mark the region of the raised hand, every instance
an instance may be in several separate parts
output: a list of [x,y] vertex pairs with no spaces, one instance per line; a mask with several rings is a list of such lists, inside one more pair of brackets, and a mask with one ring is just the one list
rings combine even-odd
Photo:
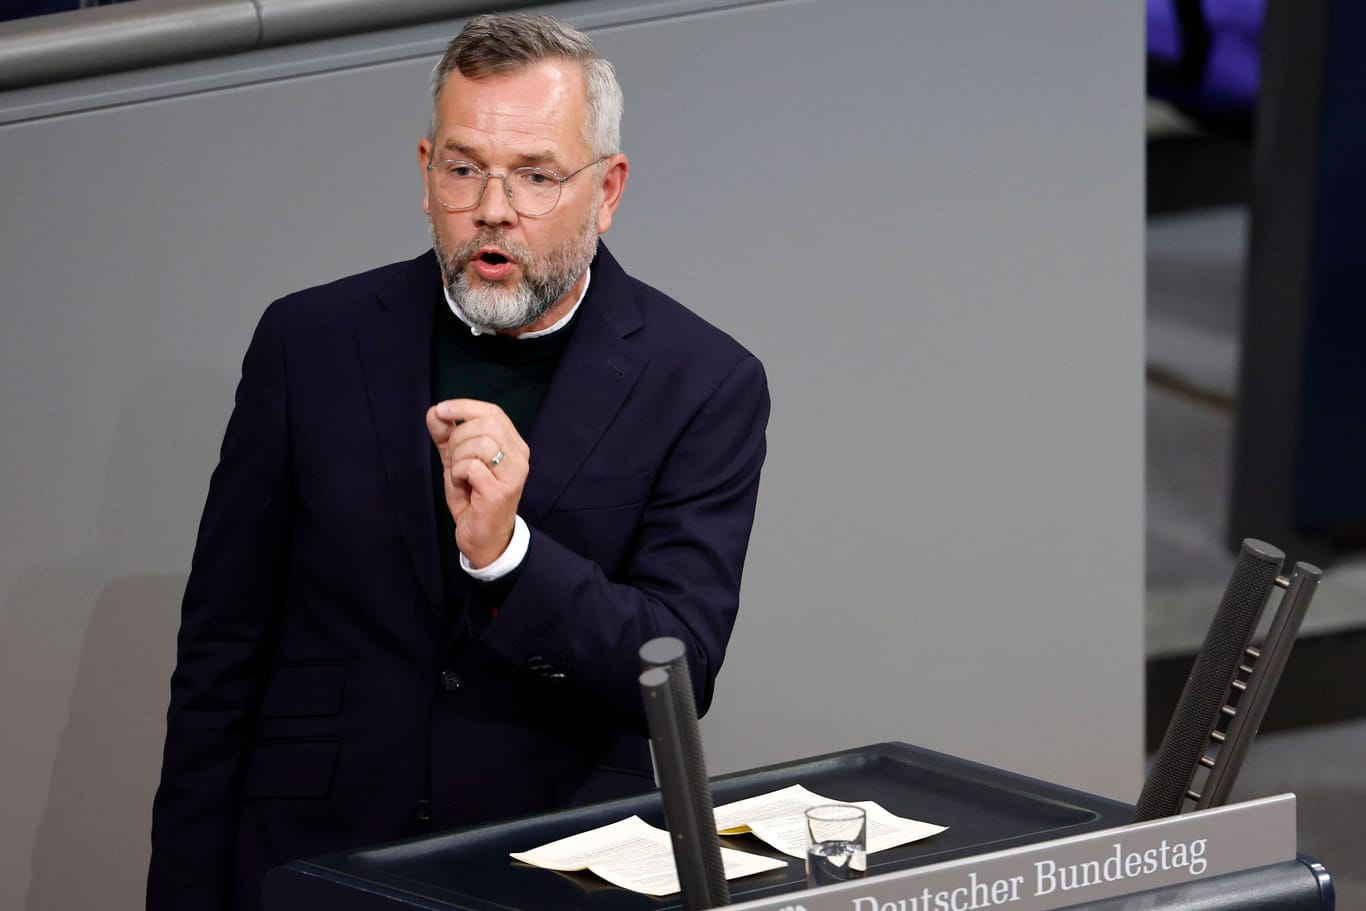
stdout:
[[457,547],[473,568],[483,568],[501,555],[510,543],[522,492],[528,475],[530,450],[509,418],[498,405],[471,399],[456,399],[439,402],[428,410],[426,420],[429,433],[440,454],[446,503],[455,522]]

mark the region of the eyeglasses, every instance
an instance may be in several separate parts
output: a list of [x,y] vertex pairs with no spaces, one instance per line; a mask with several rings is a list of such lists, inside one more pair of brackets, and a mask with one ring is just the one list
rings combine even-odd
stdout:
[[434,192],[442,206],[453,211],[467,210],[478,206],[490,178],[501,178],[507,198],[512,208],[523,216],[536,217],[548,214],[559,202],[563,184],[579,173],[611,157],[607,154],[562,177],[547,169],[536,167],[522,167],[503,174],[488,172],[470,162],[461,160],[445,160],[428,164],[427,169],[432,172]]

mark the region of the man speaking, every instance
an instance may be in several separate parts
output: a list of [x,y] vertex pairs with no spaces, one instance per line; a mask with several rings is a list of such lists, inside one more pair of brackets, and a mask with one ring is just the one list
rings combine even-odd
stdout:
[[486,16],[473,19],[450,45],[434,74],[431,126],[417,149],[434,249],[418,257],[285,297],[267,308],[251,341],[202,520],[183,606],[160,787],[154,805],[148,909],[257,909],[265,871],[290,859],[645,790],[652,786],[638,686],[638,646],[662,634],[685,642],[699,710],[706,708],[733,624],[762,463],[769,403],[762,365],[731,338],[623,271],[600,241],[622,198],[630,165],[619,149],[621,93],[612,68],[581,33],[546,17]]

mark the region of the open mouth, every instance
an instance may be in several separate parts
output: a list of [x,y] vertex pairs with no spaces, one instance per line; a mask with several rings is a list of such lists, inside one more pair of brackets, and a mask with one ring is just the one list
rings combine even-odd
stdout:
[[486,248],[479,251],[472,262],[475,272],[486,281],[500,281],[509,277],[513,270],[515,263],[506,253],[494,248]]

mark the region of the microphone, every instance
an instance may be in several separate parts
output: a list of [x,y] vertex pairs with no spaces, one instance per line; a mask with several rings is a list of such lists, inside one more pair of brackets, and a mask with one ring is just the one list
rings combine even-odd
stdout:
[[715,824],[712,797],[703,754],[692,686],[683,643],[674,637],[659,637],[644,644],[639,651],[644,671],[639,677],[650,733],[651,745],[686,910],[697,911],[731,903]]
[[1245,683],[1235,680],[1233,684],[1237,705],[1215,759],[1202,756],[1200,763],[1211,769],[1196,797],[1196,809],[1204,809],[1224,803],[1268,708],[1272,695],[1283,671],[1305,614],[1323,572],[1311,564],[1298,562],[1289,579],[1277,576],[1276,585],[1286,589],[1261,649],[1247,649],[1254,662],[1251,674]]
[[1211,739],[1221,743],[1226,736],[1215,729],[1221,718],[1229,713],[1228,694],[1238,674],[1252,671],[1244,662],[1250,641],[1285,558],[1283,551],[1256,539],[1245,539],[1223,597],[1194,664],[1137,802],[1134,823],[1179,814],[1184,801],[1201,797],[1190,789],[1195,775],[1203,764],[1205,746]]

